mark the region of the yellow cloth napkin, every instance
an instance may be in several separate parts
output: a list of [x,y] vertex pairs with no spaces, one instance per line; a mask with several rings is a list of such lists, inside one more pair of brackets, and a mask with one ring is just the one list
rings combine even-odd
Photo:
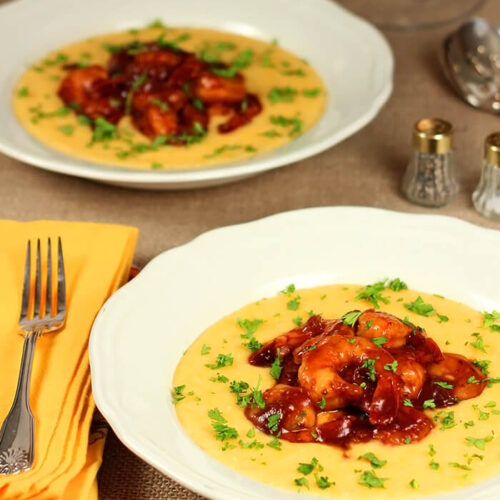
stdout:
[[0,362],[2,382],[0,386],[0,422],[7,415],[14,397],[22,351],[23,339],[18,333],[17,323],[20,309],[26,247],[28,239],[46,241],[48,237],[61,237],[65,263],[67,295],[67,317],[64,329],[54,334],[44,335],[38,340],[34,356],[30,401],[35,420],[35,461],[32,470],[13,476],[0,476],[0,499],[43,499],[84,500],[97,498],[96,472],[101,462],[105,433],[99,428],[89,436],[95,406],[91,393],[88,348],[89,333],[96,314],[107,298],[127,279],[137,241],[137,229],[125,226],[51,221],[17,222],[0,220]]

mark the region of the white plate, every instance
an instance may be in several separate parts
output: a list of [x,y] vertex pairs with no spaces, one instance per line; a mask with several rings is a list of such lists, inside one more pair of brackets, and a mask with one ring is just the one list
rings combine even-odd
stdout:
[[[113,184],[139,188],[180,189],[221,184],[292,163],[321,152],[356,132],[372,120],[391,94],[393,61],[391,50],[383,37],[375,28],[328,0],[44,0],[19,0],[0,8],[0,45],[7,49],[2,51],[2,70],[0,76],[0,151],[19,160],[44,169]],[[68,156],[46,147],[30,136],[18,123],[11,109],[12,89],[19,76],[37,59],[65,44],[94,35],[144,25],[159,16],[169,25],[213,28],[266,40],[277,37],[283,47],[307,59],[323,78],[329,97],[327,108],[319,123],[304,135],[288,145],[269,153],[219,167],[184,171],[150,171],[104,166]]]
[[[413,215],[366,208],[315,208],[284,213],[250,223],[214,230],[183,246],[167,251],[156,258],[132,281],[111,297],[98,315],[91,334],[90,347],[93,392],[97,405],[120,439],[141,458],[182,484],[208,497],[225,500],[311,498],[275,489],[242,476],[222,465],[201,451],[183,432],[170,399],[169,389],[175,368],[184,351],[203,330],[223,316],[261,297],[274,295],[291,282],[300,288],[332,283],[369,283],[388,277],[399,276],[416,289],[442,294],[481,310],[500,309],[500,267],[496,265],[500,243],[500,232],[481,228],[453,218],[430,215]],[[453,494],[433,498],[473,500],[500,498],[500,476],[491,480]]]

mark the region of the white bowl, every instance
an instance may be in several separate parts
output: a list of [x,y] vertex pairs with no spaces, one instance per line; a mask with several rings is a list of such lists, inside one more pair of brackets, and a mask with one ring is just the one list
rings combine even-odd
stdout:
[[[210,231],[185,245],[168,251],[155,258],[137,277],[108,300],[97,317],[91,333],[90,354],[93,393],[97,405],[120,439],[141,458],[182,484],[208,497],[223,500],[270,500],[314,498],[303,494],[298,495],[273,488],[244,477],[220,464],[197,447],[182,430],[169,394],[174,371],[183,353],[201,332],[222,317],[255,300],[272,295],[292,282],[299,288],[334,283],[371,283],[390,276],[400,276],[414,289],[441,294],[481,310],[500,310],[500,266],[495,266],[500,246],[500,232],[481,228],[453,218],[433,215],[413,215],[368,208],[334,207],[301,210],[280,214],[250,223]],[[433,496],[434,500],[490,500],[500,498],[500,475],[492,479],[453,493]]]
[[[221,184],[292,163],[321,152],[356,132],[372,120],[392,92],[393,55],[384,38],[374,27],[328,0],[121,0],[18,0],[0,8],[0,44],[4,47],[0,80],[0,151],[19,160],[44,169],[118,185],[140,188],[181,189]],[[144,25],[159,16],[168,25],[214,28],[266,40],[277,37],[283,47],[307,59],[323,78],[329,97],[327,108],[319,123],[304,135],[288,145],[269,153],[219,167],[178,171],[153,171],[104,166],[64,155],[41,144],[24,130],[13,115],[11,102],[14,83],[33,62],[61,46],[94,35]]]

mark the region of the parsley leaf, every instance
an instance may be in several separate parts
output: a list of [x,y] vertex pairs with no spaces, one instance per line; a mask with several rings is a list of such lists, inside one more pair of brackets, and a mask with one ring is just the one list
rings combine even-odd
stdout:
[[271,366],[271,368],[270,373],[273,378],[277,380],[279,379],[282,371],[282,368],[279,356],[280,350],[278,347],[276,357]]
[[172,393],[173,403],[176,404],[187,397],[183,394],[186,386],[185,384],[183,385],[175,386]]
[[331,485],[336,483],[334,483],[329,481],[327,476],[319,476],[319,474],[315,474],[314,476],[316,481],[317,486],[321,489],[325,489],[330,487]]
[[296,89],[286,86],[288,87],[273,87],[268,94],[268,98],[271,104],[275,104],[279,102],[292,102],[298,93]]
[[341,319],[342,319],[343,323],[349,326],[354,326],[362,313],[361,311],[352,311],[343,315]]
[[425,316],[427,317],[431,316],[436,312],[433,306],[429,304],[425,304],[421,296],[418,296],[414,302],[410,303],[405,303],[404,306],[409,310],[419,315]]
[[354,300],[358,300],[363,299],[368,300],[372,303],[375,309],[380,309],[380,302],[387,304],[389,303],[389,299],[382,296],[382,292],[386,287],[385,285],[386,281],[381,281],[364,287],[357,290],[357,295]]
[[397,360],[395,360],[391,363],[387,363],[384,365],[384,369],[396,373],[396,372],[398,365],[398,364]]
[[407,289],[407,284],[398,278],[394,278],[393,280],[389,281],[388,286],[391,289],[396,292]]
[[360,477],[359,484],[366,486],[369,488],[384,488],[384,483],[388,478],[381,478],[377,477],[373,471],[364,471]]
[[240,335],[240,337],[248,339],[252,337],[258,328],[263,322],[263,320],[257,318],[252,320],[246,319],[237,319],[237,324],[243,329],[245,333]]
[[305,475],[309,475],[319,464],[318,460],[314,457],[313,457],[311,461],[311,463],[299,463],[299,465],[297,469],[298,472]]
[[372,452],[369,452],[365,454],[358,457],[359,460],[365,459],[365,460],[369,461],[372,467],[375,468],[380,468],[384,466],[387,462],[386,460],[381,460],[376,457]]
[[205,366],[213,370],[232,365],[234,360],[231,354],[218,354],[217,359],[216,357],[216,362],[211,364],[205,364]]
[[446,382],[440,381],[434,381],[433,383],[445,389],[453,389],[453,385]]
[[296,297],[287,302],[287,308],[290,310],[296,311],[298,308],[300,304],[300,296],[296,296]]
[[371,340],[377,347],[381,347],[382,345],[386,343],[387,339],[387,337],[380,336],[382,337],[376,337],[371,339]]
[[492,441],[494,436],[493,433],[491,435],[484,437],[486,438],[481,438],[467,437],[466,440],[466,444],[469,446],[473,446],[481,450],[485,449],[486,442],[487,443]]
[[201,355],[208,355],[210,353],[211,349],[211,347],[207,345],[203,344],[202,348],[201,349]]
[[208,416],[212,420],[211,424],[215,434],[215,438],[218,440],[223,441],[230,439],[234,439],[238,438],[238,433],[236,429],[231,427],[227,426],[227,421],[221,414],[219,409],[215,408],[208,411]]

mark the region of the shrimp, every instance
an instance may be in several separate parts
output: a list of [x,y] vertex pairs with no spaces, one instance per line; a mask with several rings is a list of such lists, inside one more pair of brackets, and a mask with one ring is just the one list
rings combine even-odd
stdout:
[[67,105],[76,109],[81,113],[93,119],[98,117],[102,117],[112,123],[116,123],[120,120],[124,113],[124,96],[126,93],[124,82],[120,80],[107,79],[106,71],[101,67],[96,65],[85,68],[79,68],[71,69],[61,84],[59,91],[59,96]]
[[[315,349],[304,352],[298,374],[299,384],[307,390],[313,402],[317,404],[321,402],[324,409],[331,410],[351,405],[359,406],[368,412],[370,421],[373,425],[390,423],[396,415],[400,400],[401,381],[392,371],[394,358],[384,350],[376,346],[367,339],[356,337],[349,338],[342,335],[331,335],[318,342]],[[369,393],[361,385],[368,369],[368,377],[364,385],[376,385],[371,398]],[[345,378],[354,369],[351,382]]]
[[401,406],[393,422],[389,425],[379,427],[374,430],[374,437],[386,444],[396,445],[407,444],[410,442],[419,441],[429,434],[434,425],[431,419],[422,412],[412,407]]
[[262,106],[258,97],[253,94],[246,94],[245,99],[236,105],[234,115],[226,122],[219,125],[217,130],[221,133],[228,133],[248,123],[262,111]]
[[404,353],[400,355],[396,355],[397,366],[396,373],[401,379],[403,383],[402,390],[402,397],[412,399],[416,399],[420,393],[426,379],[426,369],[419,363],[415,359],[410,353]]
[[84,68],[77,68],[69,71],[67,75],[62,82],[58,93],[60,98],[68,105],[75,103],[81,106],[87,101],[91,95],[93,86],[97,81],[106,79],[107,75],[106,70],[100,66],[95,65]]
[[326,323],[321,317],[312,315],[304,325],[279,336],[259,349],[249,357],[249,363],[255,366],[270,366],[273,362],[278,354],[278,348],[280,359],[283,359],[297,347],[301,346],[306,340],[319,335],[324,331]]
[[245,81],[243,75],[237,74],[232,78],[226,78],[216,75],[209,71],[205,71],[196,79],[194,87],[194,95],[204,102],[209,104],[214,103],[230,103],[228,104],[240,103],[245,98],[246,94]]
[[318,437],[316,441],[332,444],[346,448],[352,443],[366,442],[373,438],[373,428],[368,421],[364,413],[353,414],[342,410],[334,410],[334,411],[319,413],[317,419],[317,424],[316,433]]
[[385,338],[384,348],[389,349],[399,348],[405,345],[409,336],[412,332],[412,327],[404,323],[398,318],[389,314],[371,309],[362,313],[358,318],[356,331],[359,336],[370,339],[381,337]]
[[[299,441],[306,442],[315,441],[311,432],[316,423],[316,412],[314,406],[304,388],[288,386],[283,384],[277,384],[263,393],[263,398],[265,402],[265,408],[263,409],[257,407],[247,406],[245,410],[245,414],[257,428],[266,433],[275,435],[279,434],[281,438],[293,441]],[[276,419],[275,415],[279,415],[279,419]]]
[[[485,375],[467,358],[458,354],[444,353],[444,357],[443,361],[429,365],[427,369],[430,378],[432,382],[432,394],[425,394],[425,399],[435,399],[437,406],[441,406],[439,403],[442,398],[443,389],[459,401],[474,398],[481,394],[487,385]],[[453,387],[448,389],[435,382],[444,382]]]

